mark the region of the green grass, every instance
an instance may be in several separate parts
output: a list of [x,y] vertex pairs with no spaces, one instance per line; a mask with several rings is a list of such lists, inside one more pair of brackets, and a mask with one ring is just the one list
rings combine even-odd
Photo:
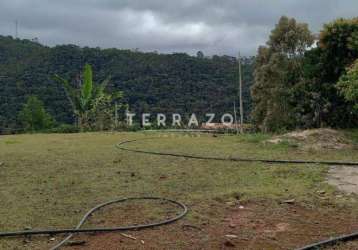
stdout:
[[[311,150],[303,150],[296,144],[287,141],[277,144],[265,143],[269,136],[260,134],[254,135],[249,134],[241,136],[235,136],[231,135],[214,137],[209,135],[193,135],[187,134],[183,135],[159,133],[160,139],[152,140],[144,140],[128,146],[129,148],[148,149],[152,149],[156,151],[182,153],[198,155],[204,155],[222,157],[262,158],[269,159],[290,159],[317,160],[358,161],[357,149],[331,150],[333,149]],[[152,133],[148,132],[144,135],[148,137],[157,137],[158,133]]]
[[[317,190],[327,190],[327,196],[333,195],[336,190],[324,183],[327,167],[308,165],[271,165],[256,163],[197,160],[130,153],[118,150],[113,146],[118,142],[130,139],[160,137],[159,139],[140,141],[126,147],[148,150],[224,157],[234,156],[254,158],[287,159],[340,160],[358,160],[357,150],[330,151],[304,151],[288,145],[273,145],[262,142],[269,137],[265,135],[252,135],[238,136],[184,135],[159,133],[85,133],[81,134],[47,134],[4,136],[0,137],[0,176],[0,231],[21,230],[29,226],[33,228],[54,228],[73,227],[88,209],[99,203],[119,197],[149,195],[173,198],[184,202],[191,207],[191,212],[186,220],[196,220],[209,216],[205,213],[210,209],[208,204],[218,202],[220,203],[234,199],[248,200],[263,199],[275,201],[294,198],[300,203],[317,203]],[[0,249],[17,249],[12,247],[18,245],[21,250],[21,241],[11,240],[0,240]]]
[[358,129],[349,129],[351,130],[346,130],[345,133],[357,146],[358,144]]

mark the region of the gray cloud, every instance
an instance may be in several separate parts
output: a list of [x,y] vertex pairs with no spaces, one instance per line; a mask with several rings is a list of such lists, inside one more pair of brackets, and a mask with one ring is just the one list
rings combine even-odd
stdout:
[[206,54],[224,54],[235,55],[239,49],[245,55],[254,55],[259,44],[264,44],[270,31],[281,15],[292,16],[303,22],[307,22],[313,32],[318,32],[324,23],[339,17],[354,17],[358,8],[358,2],[354,0],[250,0],[183,0],[179,1],[155,0],[66,0],[59,1],[50,0],[1,0],[0,5],[0,35],[15,35],[15,19],[19,20],[19,33],[21,38],[32,38],[37,37],[43,44],[52,45],[72,43],[84,46],[97,46],[105,48],[111,47],[132,49],[137,48],[144,51],[152,51],[156,50],[164,53],[181,52],[194,53],[200,49]]

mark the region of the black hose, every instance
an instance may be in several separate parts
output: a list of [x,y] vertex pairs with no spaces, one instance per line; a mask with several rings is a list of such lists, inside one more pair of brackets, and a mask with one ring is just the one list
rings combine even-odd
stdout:
[[350,241],[354,240],[358,238],[358,232],[355,232],[355,233],[344,235],[338,237],[332,238],[328,240],[321,241],[310,245],[305,246],[295,250],[318,250],[322,248],[323,247],[333,246],[338,244],[341,243]]
[[[181,203],[181,202],[169,199],[157,197],[132,197],[128,198],[123,198],[114,200],[100,204],[88,211],[83,217],[76,227],[72,229],[61,229],[39,230],[35,230],[8,232],[0,232],[0,238],[9,237],[19,236],[42,235],[49,235],[64,234],[71,233],[67,237],[55,246],[50,249],[53,250],[57,249],[64,245],[73,235],[75,233],[103,232],[125,231],[132,230],[136,230],[155,227],[167,224],[172,223],[182,218],[187,214],[188,210],[185,204]],[[124,202],[130,200],[161,200],[165,202],[173,204],[181,208],[182,212],[178,215],[172,218],[157,222],[146,224],[133,225],[120,227],[106,228],[99,228],[81,229],[82,225],[85,223],[89,216],[99,209],[106,206],[116,203]]]
[[[124,141],[117,144],[116,146],[118,149],[130,152],[167,156],[180,157],[195,159],[211,160],[230,161],[236,161],[257,162],[268,163],[291,164],[314,164],[337,165],[345,165],[358,166],[358,162],[344,162],[322,161],[313,161],[291,160],[279,160],[259,159],[237,158],[231,158],[211,157],[199,156],[183,154],[165,153],[161,152],[149,151],[133,149],[129,149],[123,146],[123,145],[138,141],[147,140],[158,139],[161,137],[151,137],[153,138],[148,138]],[[335,245],[341,242],[345,242],[353,240],[358,238],[358,232],[347,235],[344,235],[334,238],[309,245],[303,247],[296,250],[317,250],[323,247]]]
[[195,159],[210,160],[226,161],[247,162],[257,162],[275,164],[273,163],[282,164],[316,164],[331,165],[358,166],[358,162],[326,161],[299,160],[285,160],[265,159],[243,158],[231,157],[231,158],[203,156],[186,154],[169,153],[152,151],[134,149],[130,149],[124,146],[123,145],[138,141],[158,139],[162,137],[152,137],[150,138],[146,138],[130,140],[124,141],[117,144],[116,145],[117,148],[124,151],[139,153],[155,155],[166,156],[179,157]]

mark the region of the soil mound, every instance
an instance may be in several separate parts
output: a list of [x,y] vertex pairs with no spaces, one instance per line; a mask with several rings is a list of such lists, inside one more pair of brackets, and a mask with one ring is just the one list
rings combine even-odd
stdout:
[[352,147],[352,142],[341,132],[333,129],[326,128],[322,128],[318,129],[312,129],[300,131],[295,131],[283,135],[277,136],[267,141],[276,144],[286,142],[291,143],[304,148],[323,149],[346,149]]

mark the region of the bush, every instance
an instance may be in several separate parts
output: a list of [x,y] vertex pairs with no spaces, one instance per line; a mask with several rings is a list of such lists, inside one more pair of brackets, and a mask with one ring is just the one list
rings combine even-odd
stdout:
[[68,124],[62,124],[58,126],[49,130],[48,132],[51,133],[76,133],[80,132],[80,129],[76,126]]

